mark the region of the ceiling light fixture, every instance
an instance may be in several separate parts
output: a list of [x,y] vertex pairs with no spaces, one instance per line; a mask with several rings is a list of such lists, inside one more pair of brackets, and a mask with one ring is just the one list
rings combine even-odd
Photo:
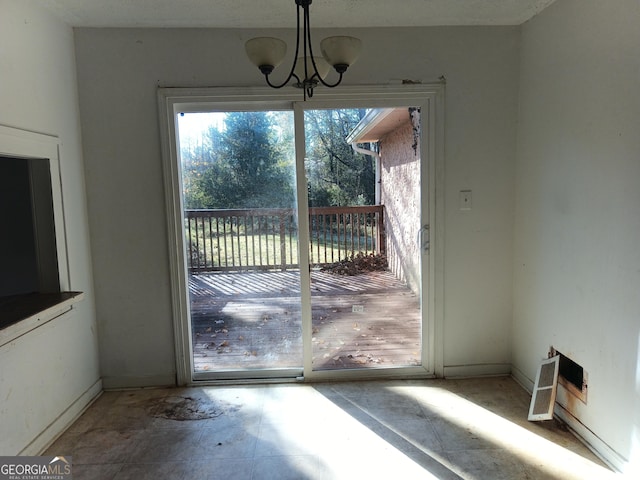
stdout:
[[[295,0],[297,7],[297,29],[296,46],[294,60],[288,76],[281,84],[273,84],[269,77],[272,72],[283,60],[286,54],[287,47],[285,42],[277,38],[269,37],[259,37],[248,40],[245,45],[246,52],[249,58],[260,70],[264,74],[267,84],[273,88],[282,88],[295,78],[295,87],[304,89],[304,98],[313,97],[313,89],[320,84],[331,88],[340,84],[344,74],[348,68],[357,58],[361,49],[361,42],[358,38],[347,36],[335,36],[326,38],[320,42],[322,57],[315,58],[313,53],[311,37],[309,7],[313,0]],[[328,83],[323,79],[328,75],[331,65],[340,76],[335,83]],[[300,26],[301,9],[303,18],[303,30],[301,35]],[[300,57],[300,41],[302,35],[302,56]]]

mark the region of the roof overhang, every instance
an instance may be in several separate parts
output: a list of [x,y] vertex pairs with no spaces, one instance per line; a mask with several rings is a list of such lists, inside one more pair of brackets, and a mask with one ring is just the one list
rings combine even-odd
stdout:
[[410,116],[407,107],[400,107],[396,108],[371,109],[346,138],[346,142],[350,144],[357,143],[373,143],[378,141],[387,134],[393,131],[405,123],[410,122]]

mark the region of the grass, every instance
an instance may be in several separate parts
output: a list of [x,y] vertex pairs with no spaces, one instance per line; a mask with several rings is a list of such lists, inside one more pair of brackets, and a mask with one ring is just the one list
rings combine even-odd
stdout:
[[[192,263],[202,268],[243,269],[270,269],[295,266],[299,263],[297,235],[286,234],[282,237],[278,234],[247,234],[237,231],[221,235],[205,236],[198,239],[193,234],[190,240],[192,255]],[[361,251],[367,253],[372,250],[373,241],[371,237],[360,236],[360,241],[355,241],[353,246],[342,239],[333,234],[330,238],[313,239],[310,248],[310,262],[315,265],[324,265],[342,260]]]

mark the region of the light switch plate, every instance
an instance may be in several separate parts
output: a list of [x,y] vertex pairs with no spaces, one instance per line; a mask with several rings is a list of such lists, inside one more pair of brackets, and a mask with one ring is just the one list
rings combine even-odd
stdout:
[[472,208],[472,190],[461,190],[459,193],[459,209],[462,211],[470,211]]

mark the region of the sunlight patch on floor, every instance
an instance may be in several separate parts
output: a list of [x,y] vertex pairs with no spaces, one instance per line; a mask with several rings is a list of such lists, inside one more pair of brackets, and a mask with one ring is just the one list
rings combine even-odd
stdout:
[[[437,388],[429,388],[428,395],[413,395],[414,400],[424,404],[425,408],[442,418],[484,439],[516,456],[525,462],[550,475],[571,479],[597,478],[601,479],[616,478],[615,474],[578,454],[524,428],[511,421],[449,391]],[[455,470],[455,464],[451,464],[450,467]]]

